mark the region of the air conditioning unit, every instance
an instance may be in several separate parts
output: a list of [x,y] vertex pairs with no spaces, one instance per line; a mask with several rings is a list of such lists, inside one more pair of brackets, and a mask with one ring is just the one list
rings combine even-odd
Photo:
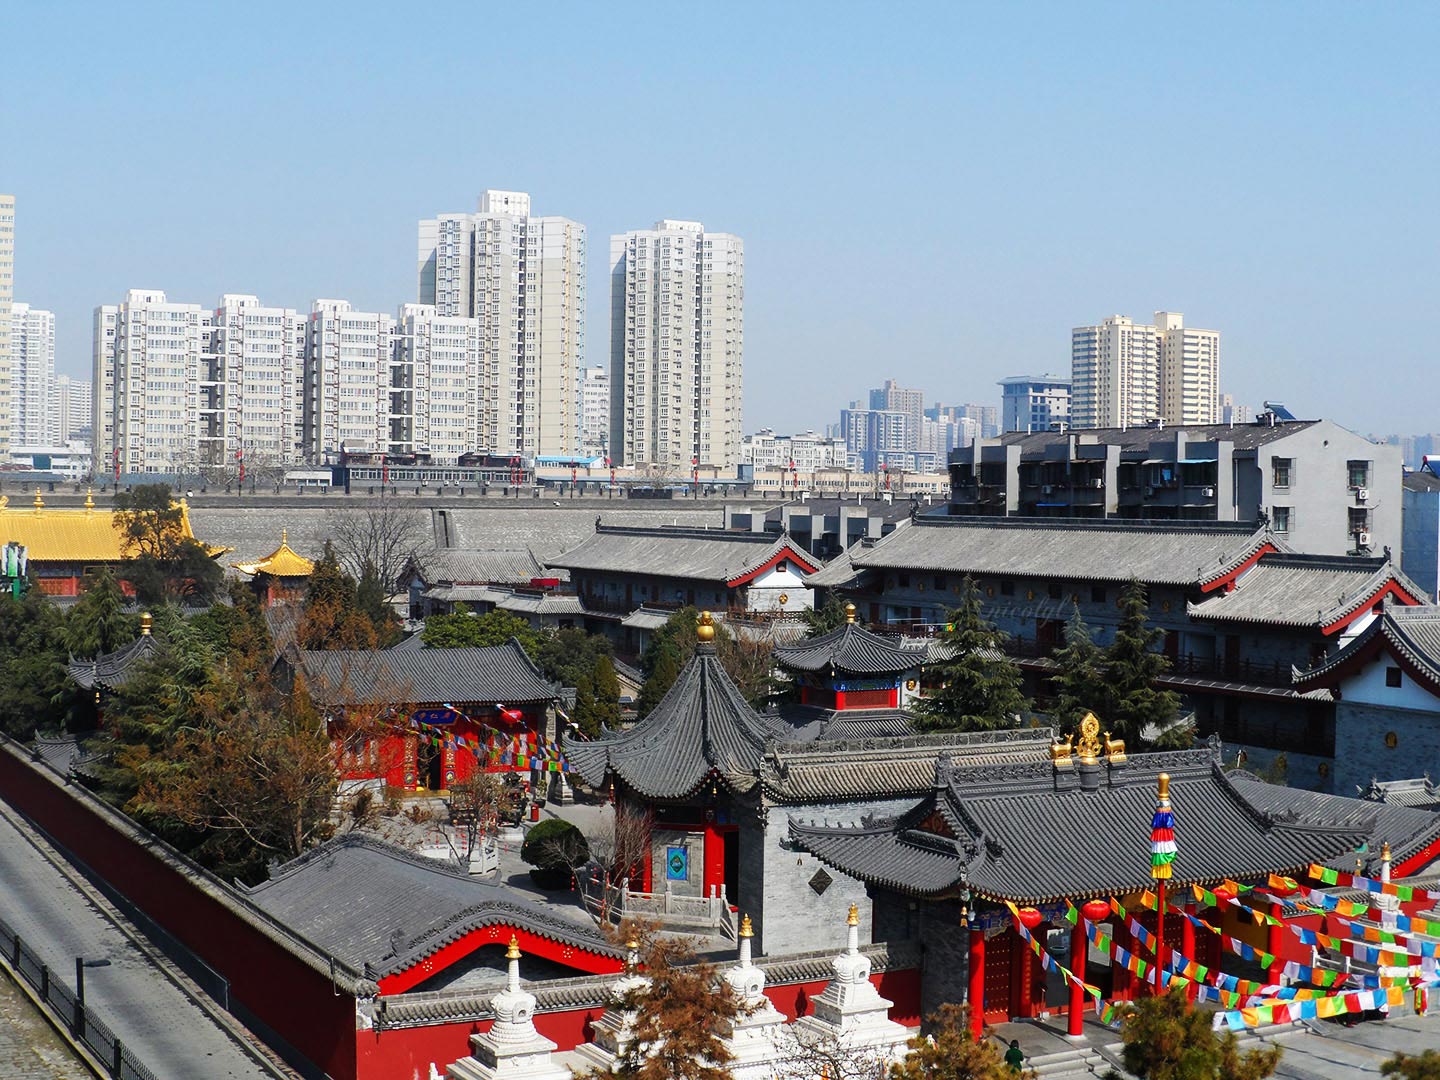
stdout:
[[1153,486],[1146,486],[1145,492],[1147,497],[1151,497],[1155,496],[1157,489]]
[[1362,502],[1368,501],[1369,493],[1367,488],[1360,487],[1355,490],[1355,497],[1357,501]]
[[1372,544],[1372,533],[1368,530],[1360,530],[1357,534],[1356,538],[1358,547],[1363,548],[1369,548]]
[[1043,495],[1052,495],[1054,490],[1052,485],[1044,485],[1041,490]]
[[1206,487],[1202,489],[1202,496],[1206,498],[1211,498],[1215,497],[1216,492],[1214,487]]
[[1101,490],[1105,487],[1103,478],[1096,478],[1090,481],[1090,486],[1094,489]]

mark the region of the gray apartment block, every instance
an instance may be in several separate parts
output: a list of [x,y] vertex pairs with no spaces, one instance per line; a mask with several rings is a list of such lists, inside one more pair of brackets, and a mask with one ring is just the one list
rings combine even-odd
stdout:
[[1264,520],[1292,551],[1322,554],[1401,554],[1402,470],[1398,448],[1374,443],[1330,421],[1281,421],[1267,414],[1253,424],[1128,428],[1004,435],[953,450],[949,456],[952,490],[949,512],[954,515],[1256,522]]

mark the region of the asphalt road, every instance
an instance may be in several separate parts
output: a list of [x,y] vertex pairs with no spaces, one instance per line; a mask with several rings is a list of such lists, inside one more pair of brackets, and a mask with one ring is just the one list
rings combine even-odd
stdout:
[[[58,857],[8,807],[0,803],[0,914],[65,983],[73,987],[75,957],[109,960],[111,965],[86,971],[86,1002],[158,1078],[204,1077],[208,1080],[271,1080],[284,1075],[243,1048],[233,1034],[183,990],[134,939],[140,935],[130,927],[128,936],[99,904],[92,901],[57,861]],[[7,1055],[17,1051],[0,1047],[0,1070]],[[18,1074],[48,1077],[53,1073],[39,1072]]]

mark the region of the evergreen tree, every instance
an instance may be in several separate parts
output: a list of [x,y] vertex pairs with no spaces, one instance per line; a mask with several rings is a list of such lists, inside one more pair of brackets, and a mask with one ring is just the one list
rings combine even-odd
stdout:
[[923,730],[938,731],[991,730],[1014,726],[1018,715],[1030,707],[1023,693],[1023,677],[1016,662],[1002,651],[1008,636],[983,618],[980,596],[973,579],[967,576],[962,585],[959,606],[951,613],[943,639],[953,654],[939,666],[943,685],[923,698],[917,719]]
[[490,647],[503,645],[513,637],[517,639],[527,655],[533,659],[541,650],[544,638],[528,622],[509,612],[497,609],[477,617],[463,610],[452,614],[428,617],[421,637],[427,646],[441,648],[470,647]]
[[1074,730],[1086,712],[1095,712],[1099,717],[1106,704],[1106,693],[1102,651],[1096,644],[1076,604],[1064,630],[1065,644],[1052,655],[1058,669],[1050,679],[1055,692],[1055,700],[1051,710],[1052,723],[1058,730]]
[[356,581],[341,568],[333,545],[327,540],[320,560],[315,564],[305,599],[303,616],[297,634],[297,643],[301,649],[317,650],[374,649],[377,645],[379,636],[370,617],[360,608]]
[[1103,710],[1096,710],[1103,728],[1121,738],[1133,749],[1142,745],[1142,733],[1147,727],[1164,728],[1178,718],[1179,694],[1158,688],[1155,681],[1170,669],[1170,661],[1158,650],[1165,632],[1148,624],[1146,590],[1140,582],[1132,580],[1120,594],[1122,617],[1113,643],[1105,654],[1105,687],[1107,692]]
[[817,609],[801,608],[800,617],[805,626],[805,637],[810,638],[822,636],[846,624],[848,617],[844,598],[832,596],[823,606]]
[[977,1042],[971,1034],[966,1006],[947,1002],[926,1018],[929,1035],[918,1034],[909,1041],[909,1053],[903,1060],[890,1067],[889,1080],[1013,1080],[1035,1077],[1035,1072],[1019,1072],[1006,1065],[997,1049],[988,1042]]
[[32,582],[32,587],[18,601],[7,591],[0,595],[0,729],[15,738],[25,740],[32,737],[36,730],[61,727],[66,715],[65,702],[70,685],[67,680],[63,619],[57,607]]
[[1260,1048],[1240,1054],[1234,1033],[1217,1033],[1212,1027],[1210,1012],[1193,1010],[1187,1002],[1183,988],[1176,987],[1164,995],[1143,997],[1130,1005],[1122,1023],[1123,1058],[1125,1069],[1143,1080],[1262,1080],[1275,1072],[1281,1056],[1280,1047]]
[[593,674],[598,658],[611,656],[612,649],[608,638],[600,634],[591,634],[580,628],[569,627],[559,629],[543,638],[537,652],[531,657],[547,678],[566,686],[575,686],[581,677]]
[[656,707],[678,678],[682,665],[679,646],[669,639],[657,639],[648,647],[642,659],[648,661],[648,673],[636,703],[636,710],[638,718],[644,718]]
[[233,581],[230,588],[230,603],[214,605],[190,620],[191,628],[222,662],[228,666],[238,662],[259,667],[268,665],[274,654],[269,627],[254,590],[245,582]]
[[590,681],[593,690],[594,706],[595,734],[598,734],[601,724],[613,728],[619,724],[621,713],[619,701],[620,686],[613,663],[609,655],[601,655],[595,661]]
[[64,642],[71,656],[79,658],[91,658],[114,651],[133,641],[138,631],[138,618],[126,612],[124,594],[110,567],[101,567],[89,580],[83,593],[65,617]]
[[584,735],[592,738],[599,734],[599,724],[597,716],[596,701],[591,677],[583,674],[574,684],[576,695],[571,717],[572,722],[578,725]]
[[208,604],[223,587],[224,573],[204,547],[192,537],[185,535],[183,509],[173,501],[171,489],[167,484],[146,484],[115,495],[115,523],[121,534],[124,548],[132,557],[125,573],[142,603],[156,606],[179,599]]

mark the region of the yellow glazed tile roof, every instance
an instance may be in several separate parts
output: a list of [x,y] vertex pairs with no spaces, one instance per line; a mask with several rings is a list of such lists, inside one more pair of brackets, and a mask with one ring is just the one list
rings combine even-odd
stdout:
[[278,577],[308,577],[314,572],[314,563],[300,555],[288,546],[287,537],[287,530],[282,530],[282,540],[280,546],[273,552],[258,562],[239,564],[232,564],[235,568],[248,575],[263,573]]
[[[122,534],[117,524],[115,511],[96,509],[90,496],[84,509],[46,508],[38,489],[33,504],[23,508],[11,503],[8,497],[0,496],[0,544],[16,542],[26,547],[31,562],[123,562],[131,556],[124,550]],[[182,501],[182,530],[185,537],[194,538],[187,510]],[[218,550],[207,548],[214,554]]]

